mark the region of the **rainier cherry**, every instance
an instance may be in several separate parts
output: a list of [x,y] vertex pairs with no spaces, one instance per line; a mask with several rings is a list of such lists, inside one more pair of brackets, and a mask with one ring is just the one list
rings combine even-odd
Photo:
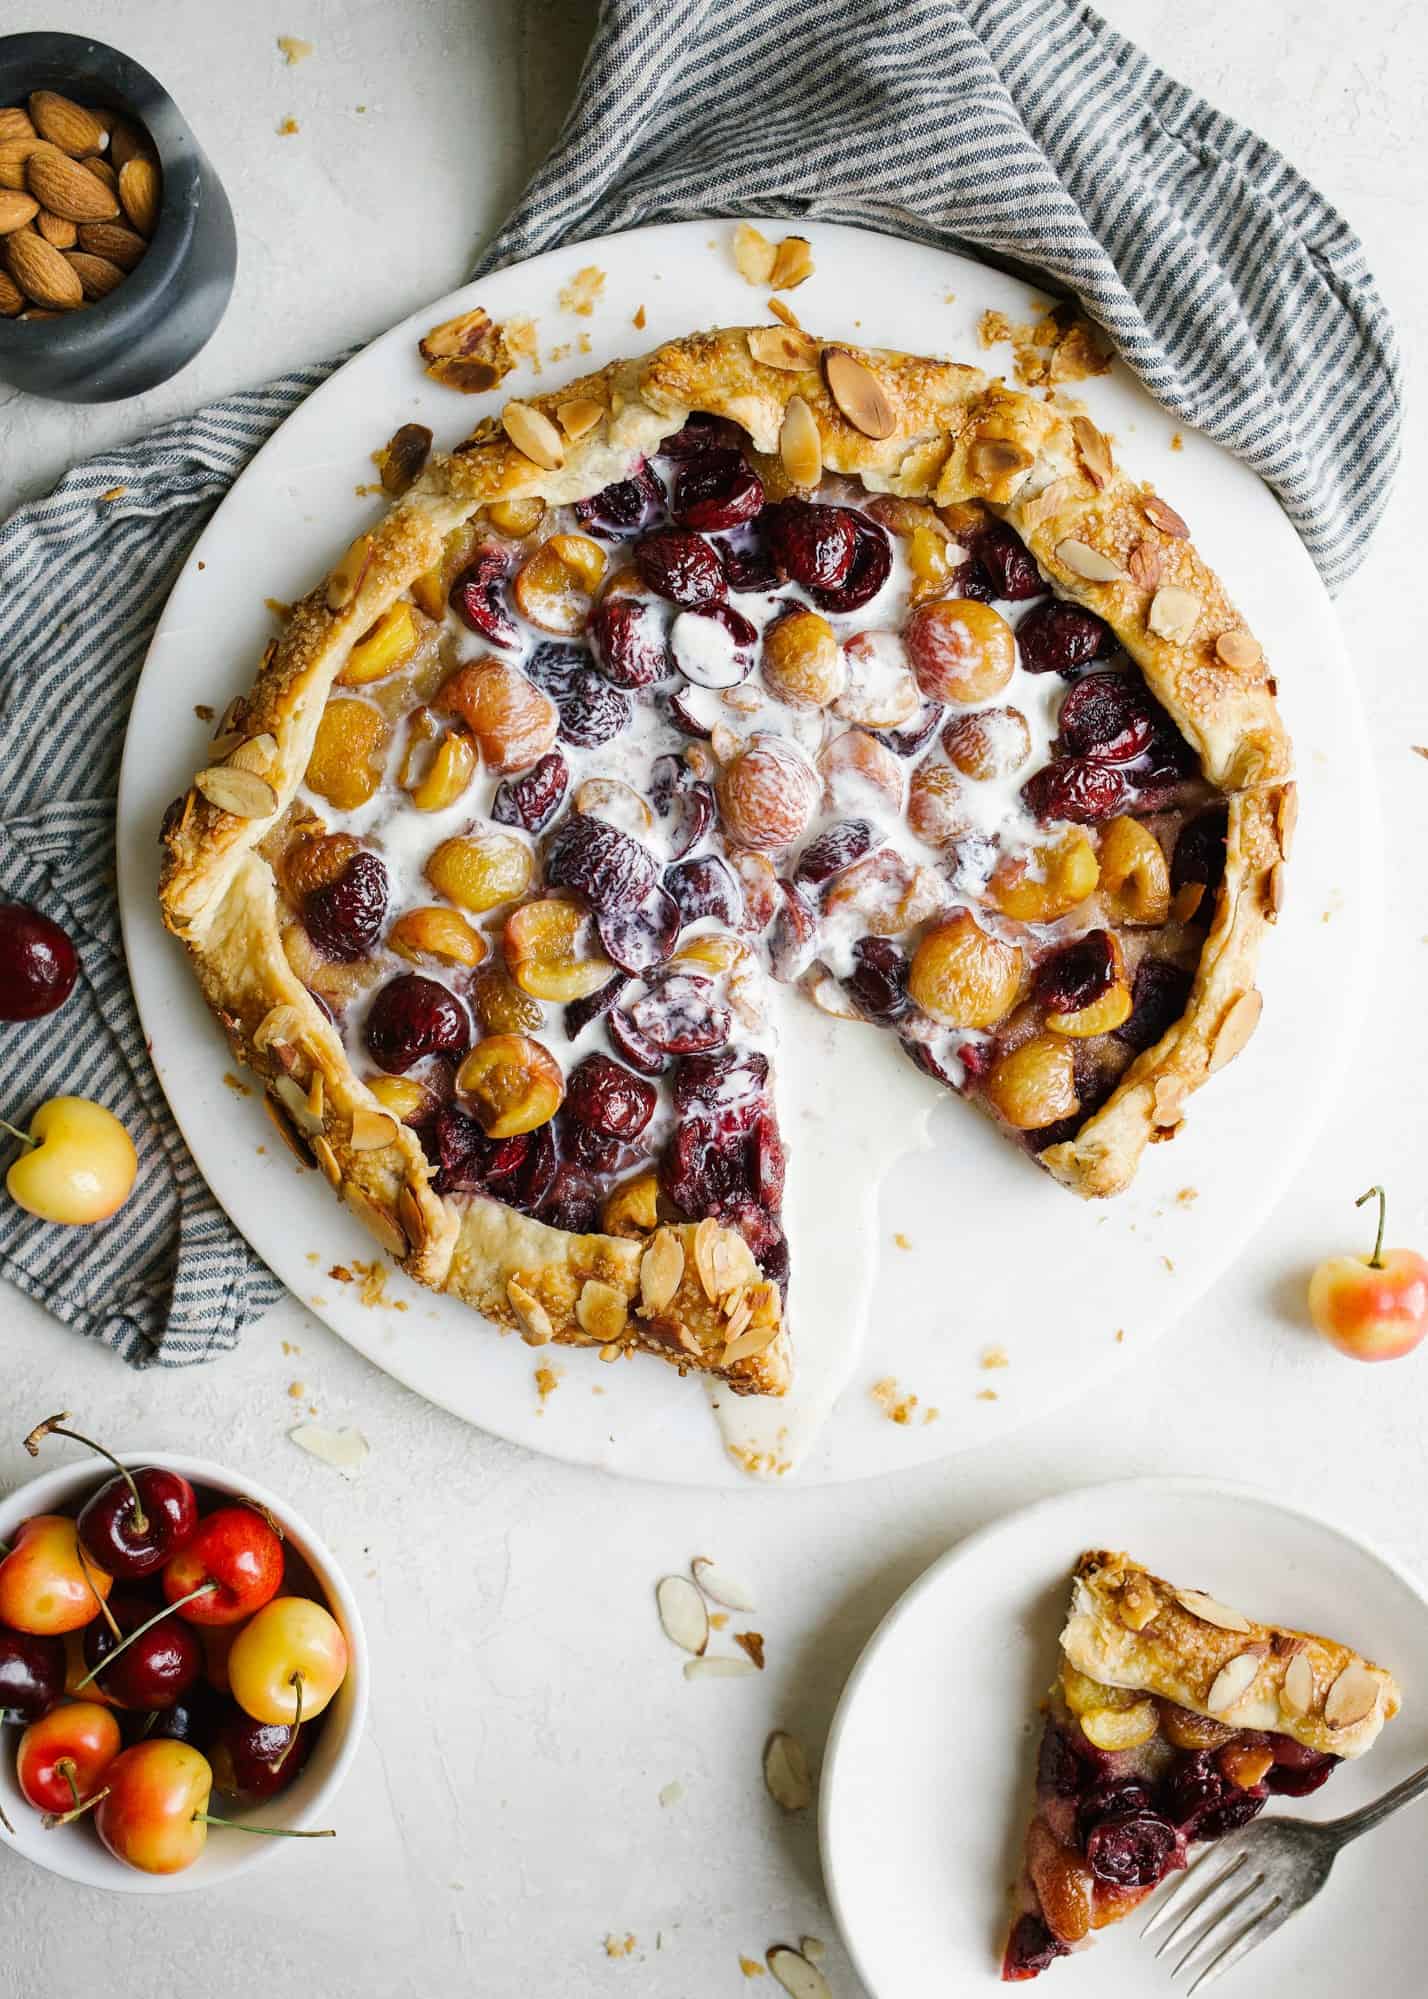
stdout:
[[6,1188],[21,1207],[45,1220],[65,1224],[87,1224],[107,1219],[124,1203],[132,1189],[138,1170],[137,1156],[127,1130],[105,1107],[76,1096],[61,1096],[44,1103],[32,1117],[28,1134],[0,1119],[0,1126],[26,1148],[7,1170]]
[[323,1711],[345,1679],[349,1653],[343,1632],[328,1611],[310,1598],[278,1597],[264,1607],[240,1633],[230,1653],[229,1672],[233,1696],[246,1713],[261,1722],[295,1726]]
[[1339,1255],[1325,1260],[1314,1270],[1309,1289],[1309,1306],[1314,1325],[1341,1353],[1363,1362],[1389,1360],[1405,1355],[1420,1343],[1428,1329],[1428,1259],[1409,1249],[1382,1250],[1387,1202],[1382,1187],[1374,1187],[1359,1198],[1358,1207],[1377,1197],[1379,1213],[1376,1241],[1372,1255]]
[[0,1623],[21,1632],[54,1637],[83,1627],[99,1614],[101,1602],[111,1592],[112,1578],[87,1561],[80,1546],[74,1521],[61,1515],[37,1515],[24,1522],[16,1534],[10,1553],[0,1563]]
[[225,1625],[237,1623],[253,1614],[274,1597],[283,1577],[283,1547],[277,1533],[259,1513],[240,1504],[220,1508],[200,1521],[189,1543],[169,1560],[162,1573],[163,1591],[173,1606],[210,1583],[216,1586],[183,1605],[181,1615],[195,1625]]
[[76,1701],[54,1709],[23,1731],[17,1751],[16,1777],[23,1796],[36,1810],[63,1815],[73,1812],[87,1799],[121,1750],[120,1724],[110,1709],[93,1701]]
[[[123,1751],[107,1769],[105,1790],[96,1806],[95,1823],[101,1839],[114,1857],[139,1870],[156,1874],[177,1873],[192,1864],[203,1851],[209,1825],[230,1823],[208,1813],[214,1773],[207,1759],[190,1744],[163,1738],[149,1738]],[[234,1830],[297,1837],[331,1837],[331,1831],[303,1832],[238,1824]]]

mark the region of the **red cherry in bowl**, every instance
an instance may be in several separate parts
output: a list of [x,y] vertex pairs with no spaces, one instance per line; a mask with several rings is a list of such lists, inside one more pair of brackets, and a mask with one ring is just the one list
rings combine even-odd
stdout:
[[29,905],[17,902],[0,902],[0,1019],[19,1021],[42,1017],[56,1010],[69,995],[77,978],[78,964],[75,948],[64,932],[50,919]]
[[190,1483],[178,1473],[154,1467],[128,1468],[105,1447],[69,1427],[67,1411],[38,1424],[25,1441],[31,1455],[37,1455],[39,1442],[47,1436],[61,1436],[83,1444],[115,1466],[115,1476],[106,1481],[85,1503],[77,1518],[78,1538],[83,1551],[100,1570],[119,1581],[136,1581],[160,1568],[191,1536],[199,1520],[196,1496]]
[[36,1720],[60,1700],[65,1687],[65,1654],[63,1640],[0,1628],[0,1718],[7,1712],[29,1721]]
[[297,1776],[309,1756],[314,1730],[304,1725],[295,1731],[290,1724],[261,1722],[234,1706],[219,1725],[208,1755],[213,1768],[215,1789],[244,1805],[259,1803],[277,1794]]
[[259,1513],[241,1504],[223,1507],[202,1518],[187,1545],[168,1560],[161,1574],[165,1597],[173,1604],[208,1585],[214,1585],[182,1606],[178,1614],[195,1625],[233,1625],[252,1615],[276,1595],[283,1575],[283,1552],[280,1537]]
[[196,1632],[178,1614],[166,1613],[149,1598],[133,1591],[114,1591],[107,1606],[122,1634],[117,1639],[105,1621],[97,1620],[86,1629],[83,1646],[86,1665],[96,1673],[95,1683],[109,1697],[128,1709],[157,1710],[171,1707],[199,1681],[204,1665],[203,1646]]

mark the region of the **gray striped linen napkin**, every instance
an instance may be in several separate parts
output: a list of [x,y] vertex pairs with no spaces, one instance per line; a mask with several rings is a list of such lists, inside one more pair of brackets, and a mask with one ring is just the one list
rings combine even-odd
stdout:
[[[574,104],[555,148],[482,260],[479,275],[567,241],[661,220],[727,215],[814,217],[866,225],[1030,270],[1079,300],[1162,404],[1242,457],[1275,489],[1331,590],[1361,562],[1397,463],[1402,415],[1396,338],[1351,228],[1280,154],[1168,78],[1083,4],[1044,0],[605,0]],[[334,363],[238,395],[70,473],[54,493],[0,527],[0,895],[34,901],[66,925],[81,949],[82,983],[53,1030],[0,1026],[0,1073],[10,1116],[63,1089],[102,1098],[126,1120],[140,1145],[140,1185],[114,1222],[84,1235],[53,1229],[8,1206],[0,1214],[0,1273],[135,1364],[183,1365],[223,1352],[281,1290],[217,1208],[170,1120],[148,1060],[125,977],[113,896],[112,814],[123,721],[154,622],[194,538],[249,456]]]

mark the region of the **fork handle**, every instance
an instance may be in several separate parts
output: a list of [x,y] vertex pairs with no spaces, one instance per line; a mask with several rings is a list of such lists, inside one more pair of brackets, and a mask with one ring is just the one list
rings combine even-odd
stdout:
[[1334,1836],[1337,1845],[1341,1847],[1378,1824],[1404,1806],[1428,1792],[1428,1765],[1419,1770],[1358,1811],[1322,1825],[1321,1830]]

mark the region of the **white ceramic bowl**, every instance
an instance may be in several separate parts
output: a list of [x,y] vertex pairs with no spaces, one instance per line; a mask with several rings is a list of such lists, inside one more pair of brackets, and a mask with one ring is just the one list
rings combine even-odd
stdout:
[[[358,1746],[365,1720],[370,1682],[365,1636],[355,1597],[332,1555],[305,1520],[282,1499],[250,1479],[209,1461],[158,1451],[124,1450],[117,1454],[128,1466],[159,1465],[183,1475],[197,1488],[254,1502],[270,1513],[295,1551],[306,1561],[346,1639],[350,1661],[345,1681],[325,1712],[320,1733],[304,1769],[287,1790],[251,1809],[217,1807],[236,1820],[297,1829],[334,1825],[333,1803]],[[126,1893],[170,1894],[214,1886],[290,1848],[288,1842],[211,1828],[203,1853],[191,1867],[174,1875],[151,1875],[130,1868],[114,1858],[84,1821],[48,1832],[18,1790],[13,1762],[19,1729],[6,1728],[0,1758],[0,1807],[16,1830],[13,1839],[0,1825],[0,1848],[17,1852],[37,1865],[85,1885]],[[99,1458],[88,1458],[46,1472],[0,1499],[0,1542],[10,1542],[23,1520],[41,1513],[74,1512],[109,1473]]]

